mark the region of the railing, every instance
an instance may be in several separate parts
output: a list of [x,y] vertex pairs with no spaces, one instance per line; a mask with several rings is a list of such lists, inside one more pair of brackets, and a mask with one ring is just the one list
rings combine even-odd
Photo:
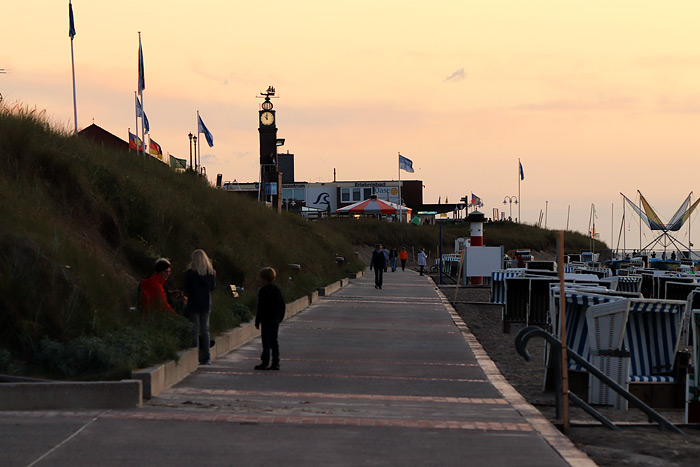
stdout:
[[[526,361],[530,361],[531,357],[526,349],[528,341],[533,337],[540,336],[552,345],[553,349],[552,355],[553,359],[552,364],[554,371],[556,414],[557,419],[561,419],[563,408],[562,400],[561,347],[561,342],[552,335],[537,326],[528,326],[520,331],[516,337],[515,342],[516,350]],[[639,399],[623,388],[610,378],[571,349],[567,347],[567,356],[591,373],[632,404],[644,412],[650,419],[657,422],[661,431],[665,428],[677,433],[685,435],[685,433]],[[570,391],[567,395],[572,402],[578,405],[588,413],[609,428],[620,431],[619,427]]]

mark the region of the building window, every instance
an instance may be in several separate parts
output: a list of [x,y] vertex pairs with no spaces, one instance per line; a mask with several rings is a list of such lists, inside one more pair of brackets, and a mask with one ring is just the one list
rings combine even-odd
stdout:
[[341,202],[345,202],[344,203],[350,202],[350,189],[348,188],[341,188]]
[[364,188],[364,191],[363,200],[370,199],[372,195],[372,188]]
[[356,202],[364,200],[361,197],[361,189],[353,189],[353,201]]

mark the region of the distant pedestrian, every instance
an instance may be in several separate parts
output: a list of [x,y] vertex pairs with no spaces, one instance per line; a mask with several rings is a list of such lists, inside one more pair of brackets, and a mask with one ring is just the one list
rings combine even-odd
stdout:
[[[261,363],[253,368],[257,370],[280,370],[280,360],[278,338],[279,325],[282,321],[285,315],[286,307],[283,297],[279,288],[273,284],[276,277],[276,271],[270,267],[265,267],[260,272],[260,278],[262,285],[258,292],[258,299],[256,316],[255,321],[255,328],[261,330],[262,350],[261,359]],[[270,365],[270,353],[272,358]]]
[[664,252],[666,251],[662,252],[662,257],[661,255],[662,260],[666,260],[667,256],[666,258],[666,252]]
[[676,253],[674,250],[671,254],[671,260],[674,261],[676,260]]
[[406,264],[408,257],[408,255],[405,247],[404,246],[399,254],[399,256],[401,263],[402,271],[405,271]]
[[396,248],[397,247],[395,247],[391,249],[389,256],[390,260],[390,265],[393,273],[394,271],[395,273],[397,266],[398,252]]
[[165,284],[171,273],[171,264],[166,258],[160,258],[155,262],[153,274],[148,278],[141,281],[139,285],[139,308],[142,313],[159,312],[167,312],[175,314],[175,312],[168,302],[165,288]]
[[382,289],[383,279],[383,273],[386,266],[386,257],[382,249],[382,244],[377,244],[374,251],[373,251],[370,263],[370,271],[374,268],[375,274],[375,289]]
[[216,284],[216,273],[209,258],[204,250],[198,249],[193,251],[190,264],[185,273],[184,291],[187,298],[187,303],[185,307],[185,315],[194,324],[194,333],[193,346],[199,349],[199,364],[204,365],[211,365],[210,346],[209,320],[211,309],[211,293],[214,289]]
[[417,256],[417,265],[419,266],[420,270],[420,274],[422,277],[425,268],[427,264],[427,256],[424,250],[424,248],[421,248],[421,249]]
[[384,272],[387,272],[389,266],[390,260],[390,250],[387,248],[386,248],[382,250],[385,257],[385,263]]

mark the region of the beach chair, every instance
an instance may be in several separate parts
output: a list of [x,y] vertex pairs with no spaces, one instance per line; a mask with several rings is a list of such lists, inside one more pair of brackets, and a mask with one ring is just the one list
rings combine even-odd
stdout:
[[[670,298],[666,296],[667,287],[665,286],[670,282],[675,284],[671,289],[672,291],[675,287],[675,285],[682,283],[687,284],[691,284],[695,283],[694,279],[686,277],[681,277],[677,274],[673,274],[671,275],[658,275],[654,276],[654,280],[655,298]],[[681,299],[685,300],[686,296]]]
[[[590,347],[586,315],[589,308],[595,305],[621,300],[621,297],[601,295],[581,288],[568,288],[565,290],[566,336],[567,346],[583,358],[590,361]],[[587,398],[588,388],[588,375],[581,366],[572,360],[568,360],[567,365],[569,372],[570,389],[582,398]],[[560,291],[558,287],[552,287],[550,293],[550,321],[553,328],[552,334],[561,340],[559,307],[560,299]],[[545,388],[549,388],[549,370],[545,378]],[[545,353],[549,357],[549,352]]]
[[692,282],[682,281],[673,280],[665,282],[665,291],[664,296],[666,299],[681,300],[687,300],[689,294],[700,286],[698,283],[693,280]]
[[[629,387],[629,372],[630,356],[629,352],[623,349],[625,331],[629,312],[629,300],[618,300],[610,302],[591,306],[586,315],[590,353],[590,362],[627,391]],[[627,410],[629,402],[593,375],[589,375],[588,402],[592,404],[611,405],[618,409]]]
[[613,276],[601,279],[601,283],[605,283],[608,284],[609,288],[616,291],[627,292],[633,292],[638,293],[641,291],[642,281],[642,275],[625,275],[623,276]]
[[525,276],[505,279],[506,299],[503,316],[504,332],[510,332],[512,325],[524,326],[533,325],[544,327],[548,324],[549,285],[559,280],[555,277],[532,277]]
[[686,302],[675,300],[631,299],[629,313],[625,333],[624,346],[630,353],[629,379],[631,392],[650,405],[657,407],[677,407],[682,397],[682,386],[674,371],[676,356],[680,342],[682,325]]
[[505,288],[505,279],[513,277],[522,277],[525,272],[521,269],[514,269],[510,270],[494,271],[491,276],[492,280],[491,282],[490,303],[505,304],[506,299]]
[[692,329],[692,355],[693,365],[687,375],[686,380],[685,419],[686,423],[700,423],[700,326],[700,309],[694,309],[689,313]]

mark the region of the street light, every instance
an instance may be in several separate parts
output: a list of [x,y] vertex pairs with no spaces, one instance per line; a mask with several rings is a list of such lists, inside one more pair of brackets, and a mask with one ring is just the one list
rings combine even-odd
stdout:
[[194,153],[195,171],[196,173],[198,168],[197,157],[197,136],[193,136],[192,139],[193,139],[194,147]]
[[504,199],[503,204],[509,204],[510,212],[509,218],[512,222],[512,205],[513,203],[518,204],[518,200],[517,197],[513,196],[506,196]]
[[188,134],[190,145],[189,149],[190,161],[190,170],[193,170],[192,159],[192,141],[193,137],[192,133],[190,133]]

